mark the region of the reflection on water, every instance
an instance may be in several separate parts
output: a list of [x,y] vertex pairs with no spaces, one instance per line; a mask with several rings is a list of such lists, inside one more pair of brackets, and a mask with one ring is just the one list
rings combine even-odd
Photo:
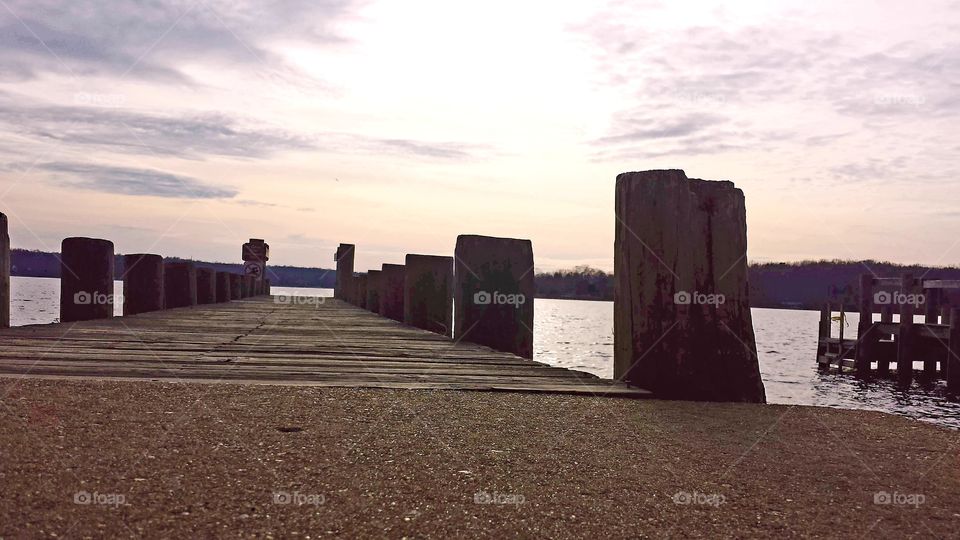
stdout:
[[[849,375],[825,374],[817,371],[815,360],[819,312],[753,308],[761,373],[769,403],[821,406],[852,409],[865,409],[893,413],[960,429],[960,403],[950,403],[944,396],[944,382],[926,386],[917,383],[907,392],[898,390],[893,381],[875,381],[864,383]],[[586,371],[608,379],[613,376],[613,304],[608,302],[536,299],[535,354],[537,360],[553,365]],[[13,325],[46,324],[59,318],[59,279],[15,278],[11,280],[12,298],[11,319]],[[273,287],[274,294],[332,296],[330,289],[298,289]],[[846,337],[856,337],[857,317],[852,313],[845,328]],[[116,295],[122,295],[122,282],[116,282]],[[122,306],[116,305],[116,315],[122,315]],[[838,323],[834,322],[834,335],[838,335]]]
[[[59,320],[60,292],[60,280],[49,278],[35,278],[11,277],[11,325],[18,326],[33,324],[48,324]],[[122,281],[115,281],[115,298],[122,299],[123,285]],[[114,313],[118,316],[122,315],[122,300],[118,300],[115,306]]]
[[[815,362],[819,313],[814,311],[777,310],[756,308],[752,310],[762,377],[769,403],[811,405],[840,408],[873,410],[898,414],[960,429],[960,404],[946,400],[944,382],[926,386],[916,383],[906,392],[897,389],[895,382],[886,380],[865,383],[850,375],[826,374],[818,372]],[[536,359],[558,366],[579,369],[607,378],[613,377],[613,304],[608,302],[536,299],[535,342]],[[850,338],[856,338],[857,317],[854,313],[846,322],[845,335]],[[839,332],[838,323],[834,322],[834,336]]]

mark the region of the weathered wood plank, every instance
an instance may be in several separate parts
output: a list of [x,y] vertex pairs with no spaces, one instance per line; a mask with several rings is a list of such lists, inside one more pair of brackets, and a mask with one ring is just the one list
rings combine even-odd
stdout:
[[276,303],[268,297],[235,302],[146,313],[131,317],[75,323],[14,328],[0,332],[0,376],[77,377],[107,379],[252,382],[270,384],[545,392],[642,397],[651,393],[586,373],[554,367],[475,344],[459,343],[433,333],[405,326],[337,300],[328,299],[322,304],[307,306]]

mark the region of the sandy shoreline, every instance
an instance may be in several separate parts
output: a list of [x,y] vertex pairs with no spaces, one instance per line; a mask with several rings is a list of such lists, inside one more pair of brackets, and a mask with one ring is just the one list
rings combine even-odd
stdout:
[[528,537],[884,537],[948,538],[960,531],[960,432],[880,413],[803,407],[687,403],[572,396],[443,391],[351,389],[219,384],[0,379],[0,407],[3,503],[0,507],[0,537],[266,536],[429,537],[523,536]]

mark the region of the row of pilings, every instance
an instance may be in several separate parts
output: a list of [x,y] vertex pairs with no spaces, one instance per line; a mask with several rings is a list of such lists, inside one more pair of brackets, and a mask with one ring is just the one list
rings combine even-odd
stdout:
[[356,245],[340,244],[335,256],[337,267],[335,297],[356,306],[408,325],[462,341],[480,344],[529,359],[533,359],[534,298],[535,294],[533,250],[530,240],[471,235],[460,235],[457,240],[453,256],[411,254],[405,255],[405,264],[383,264],[380,269],[361,273],[354,273]]
[[[124,316],[169,309],[219,303],[270,294],[271,281],[237,273],[216,271],[187,261],[165,262],[162,256],[154,254],[130,254],[124,256],[123,289],[122,297],[115,294],[115,252],[113,242],[101,239],[74,237],[62,240],[61,251],[60,323],[110,318],[114,316],[116,303],[122,302]],[[7,217],[0,212],[0,328],[10,327],[10,244]]]

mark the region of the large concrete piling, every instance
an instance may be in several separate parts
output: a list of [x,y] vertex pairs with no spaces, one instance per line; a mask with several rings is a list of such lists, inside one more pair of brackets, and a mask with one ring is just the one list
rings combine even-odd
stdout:
[[454,337],[459,341],[466,341],[484,345],[529,359],[533,359],[534,297],[535,293],[532,243],[528,240],[489,237],[476,235],[460,235],[457,240],[455,254],[456,261],[454,287],[455,308]]
[[213,304],[217,302],[217,285],[216,278],[217,272],[209,268],[197,268],[197,303],[200,305]]
[[216,277],[216,302],[221,303],[230,302],[232,298],[231,293],[232,286],[231,285],[230,272],[217,272]]
[[188,307],[197,305],[197,271],[193,262],[174,262],[164,264],[165,309]]
[[354,269],[355,247],[353,244],[340,244],[335,254],[336,268],[336,281],[334,294],[335,298],[347,301],[351,301],[352,283]]
[[744,194],[732,182],[688,179],[682,170],[656,170],[620,174],[616,182],[614,378],[653,391],[659,398],[715,401],[765,402],[765,394],[760,375],[748,295],[746,218]]
[[164,265],[162,256],[153,254],[130,254],[124,256],[123,293],[123,315],[127,316],[164,309]]
[[382,286],[381,282],[382,276],[382,272],[378,270],[370,270],[367,274],[366,297],[365,304],[365,308],[370,311],[376,313],[380,313],[380,294]]
[[6,328],[10,326],[10,308],[11,304],[10,287],[11,266],[10,257],[10,239],[8,229],[8,220],[6,214],[0,213],[0,328]]
[[114,316],[114,244],[106,240],[76,237],[63,240],[61,252],[61,322],[70,322],[109,318]]
[[404,320],[406,324],[450,337],[453,333],[453,277],[454,261],[453,257],[409,254],[405,258]]
[[402,323],[404,316],[404,299],[405,277],[405,269],[404,265],[389,264],[383,264],[380,279],[380,292],[379,313],[383,316],[397,321]]

